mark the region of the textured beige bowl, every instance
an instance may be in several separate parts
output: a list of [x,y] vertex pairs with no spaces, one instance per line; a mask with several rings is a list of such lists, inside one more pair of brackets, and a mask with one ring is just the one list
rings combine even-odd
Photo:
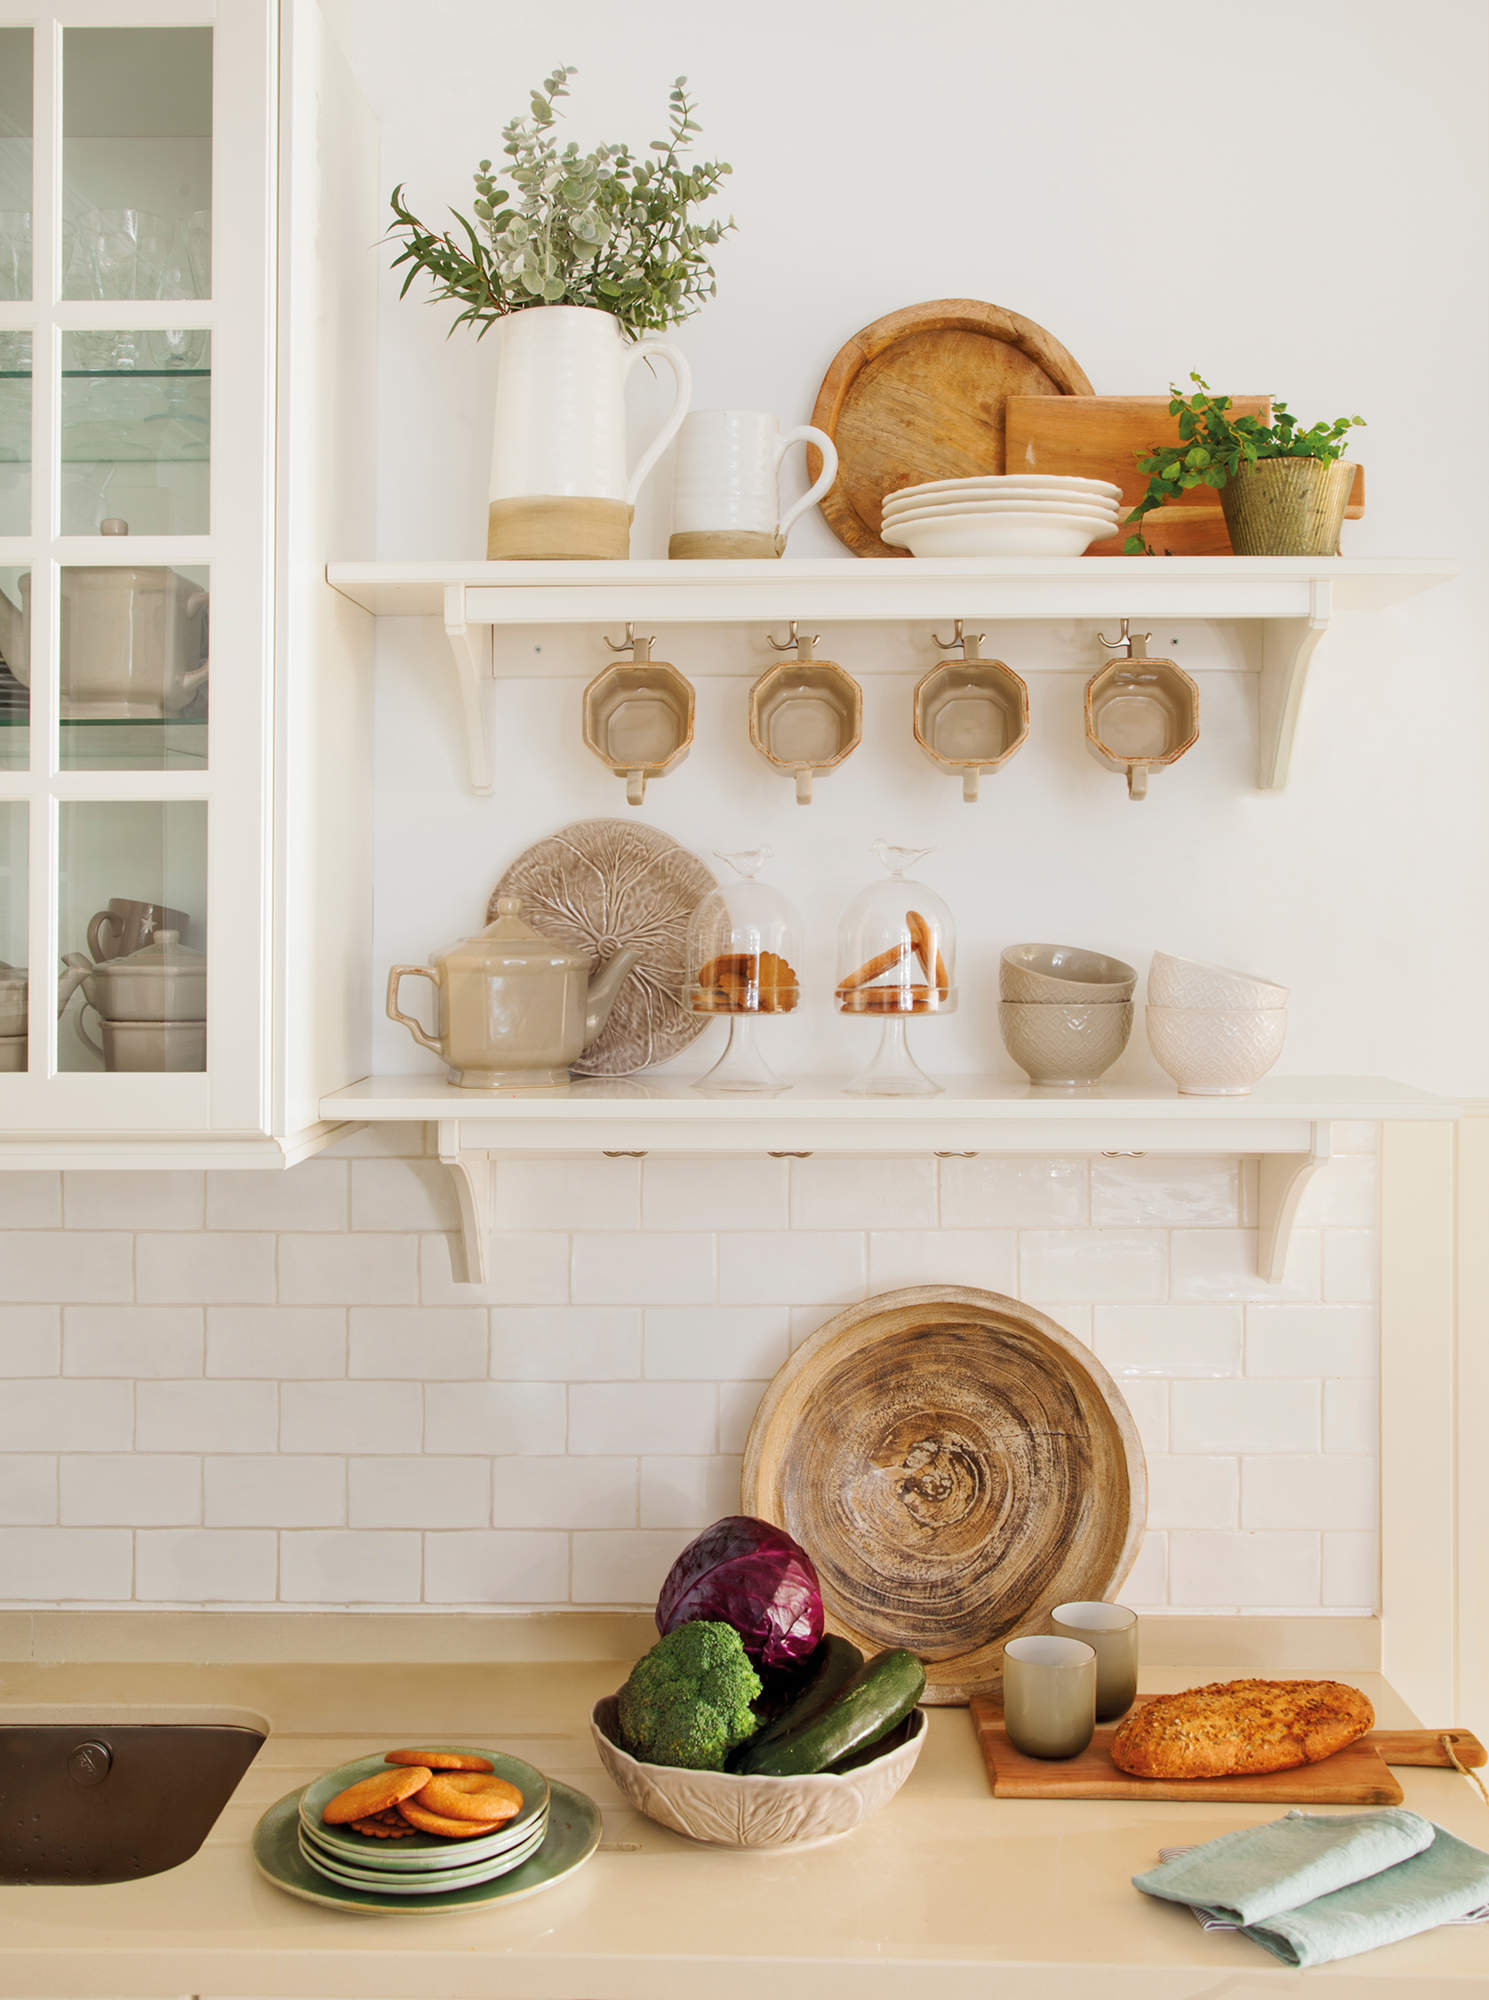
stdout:
[[1035,1084],[1073,1086],[1094,1084],[1121,1054],[1129,1039],[1133,1018],[1132,1002],[1073,1006],[1004,1002],[999,1007],[1000,1029],[1008,1052]]
[[1055,1002],[1063,1005],[1116,1004],[1131,1000],[1138,976],[1135,968],[1107,955],[1077,947],[1039,943],[1027,943],[1007,947],[1000,957],[1000,996],[1005,1001],[1029,1004]]
[[1193,1009],[1278,1009],[1287,1006],[1288,988],[1262,978],[1205,962],[1194,961],[1155,951],[1150,966],[1147,985],[1147,1001],[1154,1006]]
[[927,1727],[923,1710],[911,1712],[906,1741],[848,1773],[786,1778],[686,1770],[639,1762],[618,1746],[617,1697],[609,1695],[595,1704],[591,1717],[592,1736],[604,1767],[630,1805],[659,1823],[696,1840],[733,1847],[766,1848],[819,1842],[849,1833],[889,1802],[907,1779],[920,1755]]
[[1287,1017],[1285,1008],[1176,1008],[1148,1005],[1145,1016],[1148,1041],[1159,1064],[1174,1081],[1181,1095],[1243,1095],[1277,1062],[1285,1040]]

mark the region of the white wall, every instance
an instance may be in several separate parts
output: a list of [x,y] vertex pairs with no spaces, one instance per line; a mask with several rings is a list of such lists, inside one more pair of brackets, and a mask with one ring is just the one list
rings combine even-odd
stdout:
[[[851,666],[897,647],[904,674],[871,684],[865,745],[801,813],[744,741],[744,689],[769,658],[761,633],[739,635],[739,678],[700,683],[699,746],[643,810],[701,852],[767,840],[818,941],[830,938],[842,900],[868,877],[873,834],[940,848],[927,873],[957,909],[970,950],[959,1021],[935,1024],[927,1059],[949,1069],[1004,1069],[989,1002],[996,948],[1019,937],[1063,937],[1143,960],[1154,945],[1252,966],[1292,984],[1296,998],[1284,1071],[1392,1074],[1451,1091],[1489,1089],[1489,1052],[1462,994],[1489,981],[1489,941],[1461,913],[1489,853],[1481,773],[1489,700],[1482,660],[1486,496],[1472,437],[1454,433],[1459,398],[1481,377],[1485,330],[1483,79],[1488,16],[1469,0],[1314,0],[1248,9],[1162,0],[1139,9],[1072,0],[1039,9],[866,0],[852,12],[815,0],[735,11],[656,0],[642,14],[575,0],[558,17],[450,1],[330,0],[350,58],[384,123],[382,169],[426,217],[467,201],[475,159],[500,153],[500,126],[555,61],[577,63],[570,123],[579,139],[652,137],[672,75],[685,70],[700,98],[704,148],[731,159],[738,234],[719,252],[720,297],[682,330],[700,405],[752,404],[804,419],[829,358],[855,329],[898,304],[962,293],[1022,310],[1064,339],[1100,391],[1155,393],[1195,366],[1214,383],[1281,394],[1307,417],[1362,411],[1370,512],[1347,530],[1347,553],[1458,556],[1463,577],[1407,608],[1337,629],[1318,658],[1288,794],[1254,792],[1254,660],[1223,626],[1156,631],[1153,644],[1203,674],[1201,744],[1135,808],[1084,753],[1079,688],[1101,659],[1092,627],[991,629],[988,647],[1034,677],[1032,741],[971,809],[912,746],[907,715],[912,677],[936,657],[926,634],[828,629],[821,650]],[[494,876],[528,840],[573,816],[627,809],[578,738],[578,692],[603,657],[594,637],[545,646],[542,682],[494,690],[488,713],[508,756],[492,801],[462,792],[441,637],[422,624],[382,634],[375,965],[419,956],[476,926]],[[482,552],[494,353],[383,278],[380,555],[471,557]],[[851,1068],[821,994],[831,967],[819,941],[818,1004],[778,1038],[792,1067]],[[644,496],[633,547],[661,554],[667,530],[667,467]],[[426,1059],[384,1023],[374,1045],[377,1066],[413,1069]],[[712,635],[664,631],[655,650],[685,669]],[[797,528],[793,555],[845,553],[815,517]],[[1117,1075],[1155,1074],[1139,1046]],[[1450,931],[1458,974],[1440,979]]]

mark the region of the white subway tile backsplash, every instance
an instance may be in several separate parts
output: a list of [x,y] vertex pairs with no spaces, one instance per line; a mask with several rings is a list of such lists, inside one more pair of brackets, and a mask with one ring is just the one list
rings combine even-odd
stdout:
[[[53,1304],[0,1305],[0,1382],[26,1376],[52,1376],[59,1373],[61,1364],[61,1308]],[[0,1235],[0,1257],[4,1254],[5,1239]],[[9,1176],[0,1175],[0,1185]]]
[[1138,1158],[1092,1160],[1091,1167],[1091,1223],[1097,1227],[1156,1225],[1167,1227],[1234,1226],[1241,1222],[1241,1162],[1236,1158],[1171,1157],[1161,1155]]
[[280,1442],[278,1391],[274,1382],[202,1381],[142,1381],[135,1388],[135,1447],[141,1451],[203,1453],[272,1452]]
[[1334,1454],[1290,1457],[1272,1454],[1243,1458],[1241,1525],[1248,1529],[1302,1529],[1372,1531],[1377,1518],[1376,1462],[1373,1456]]
[[628,1528],[637,1525],[638,1461],[632,1457],[528,1457],[498,1457],[491,1461],[492,1489],[491,1520],[497,1528]]
[[[14,1228],[5,1231],[0,1259],[0,1300],[21,1303],[125,1302],[135,1296],[135,1238],[125,1231],[93,1232]],[[11,1178],[7,1172],[0,1176],[0,1189]]]
[[[565,1449],[566,1392],[562,1383],[488,1382],[482,1383],[430,1383],[424,1388],[425,1410],[423,1448],[426,1453],[446,1454],[550,1456]],[[368,1445],[370,1451],[386,1448]]]
[[[70,1171],[63,1176],[63,1220],[68,1230],[171,1230],[200,1231],[204,1225],[205,1174],[191,1171],[104,1171]],[[271,1172],[251,1177],[273,1181],[282,1177]]]
[[561,1305],[557,1306],[491,1307],[490,1375],[496,1380],[576,1381],[638,1378],[642,1371],[642,1310],[636,1307]]
[[1072,1229],[1068,1230],[1025,1230],[1019,1235],[1019,1293],[1054,1301],[1162,1300],[1168,1292],[1169,1237],[1158,1229]]
[[648,1230],[785,1230],[789,1221],[789,1179],[791,1163],[783,1159],[658,1157],[647,1160],[642,1181],[642,1226]]
[[715,1238],[707,1233],[594,1232],[575,1237],[572,1255],[572,1297],[576,1303],[691,1304],[711,1302],[716,1295]]
[[488,1458],[464,1458],[444,1455],[352,1459],[347,1466],[348,1490],[347,1517],[350,1528],[409,1529],[484,1527],[491,1521],[491,1466]]
[[[274,1236],[264,1234],[183,1231],[170,1233],[139,1233],[133,1240],[136,1246],[137,1298],[146,1303],[185,1303],[201,1305],[269,1302],[275,1297]],[[69,1232],[69,1243],[79,1240]]]
[[1220,1381],[1187,1380],[1174,1382],[1171,1389],[1171,1445],[1174,1452],[1221,1453],[1251,1452],[1277,1454],[1318,1451],[1320,1438],[1320,1394],[1317,1382],[1267,1381],[1246,1378]]
[[131,1597],[134,1537],[127,1528],[22,1527],[8,1528],[0,1537],[0,1601],[58,1603],[114,1603]]
[[718,1243],[718,1299],[725,1304],[841,1305],[863,1298],[866,1284],[866,1244],[863,1234],[845,1231],[812,1232],[784,1231],[720,1235]]
[[984,1156],[970,1159],[948,1159],[940,1162],[940,1221],[944,1228],[1012,1229],[1076,1227],[1089,1221],[1089,1168],[1082,1159]]
[[742,1454],[759,1404],[769,1385],[766,1381],[737,1381],[717,1384],[718,1408],[718,1451],[727,1455]]
[[1232,1529],[1237,1526],[1240,1489],[1239,1460],[1234,1457],[1222,1456],[1153,1454],[1148,1460],[1148,1522],[1151,1529]]
[[206,1313],[206,1372],[209,1377],[281,1380],[330,1378],[347,1373],[347,1308],[339,1306],[225,1306],[208,1306]]
[[1321,1294],[1319,1231],[1310,1229],[1294,1230],[1285,1275],[1276,1284],[1260,1276],[1256,1265],[1257,1242],[1254,1230],[1196,1228],[1176,1230],[1172,1238],[1172,1297],[1177,1300],[1256,1300],[1269,1302],[1319,1298]]
[[43,1378],[24,1378],[8,1384],[0,1400],[0,1451],[127,1451],[133,1442],[135,1390],[129,1381],[102,1381]]
[[200,1306],[70,1305],[64,1310],[62,1364],[64,1375],[127,1378],[175,1378],[201,1375],[204,1352],[204,1312]]
[[1325,1378],[1329,1377],[1374,1378],[1378,1370],[1379,1318],[1370,1307],[1345,1305],[1251,1305],[1246,1306],[1246,1373],[1257,1376]]
[[206,1458],[203,1462],[203,1517],[208,1527],[294,1528],[343,1526],[347,1518],[347,1462],[343,1457],[282,1454],[269,1456],[237,1455]]
[[1133,1566],[1120,1588],[1120,1602],[1140,1611],[1165,1606],[1168,1596],[1168,1534],[1164,1531],[1149,1528]]
[[1017,1238],[1012,1230],[961,1229],[952,1231],[879,1230],[869,1234],[869,1294],[910,1286],[931,1284],[971,1286],[1002,1293],[1017,1291]]
[[679,1539],[675,1531],[631,1531],[611,1532],[580,1530],[573,1533],[571,1599],[578,1605],[653,1603],[679,1551]]
[[1165,1379],[1131,1377],[1118,1382],[1118,1389],[1132,1416],[1145,1452],[1149,1454],[1168,1452],[1170,1440],[1169,1401],[1171,1384]]
[[[632,1159],[603,1157],[596,1159],[502,1159],[496,1164],[494,1217],[496,1230],[517,1232],[550,1231],[634,1230],[640,1225],[642,1162]],[[649,1227],[693,1227],[689,1223],[664,1224],[648,1223]]]
[[485,1307],[353,1306],[349,1314],[348,1375],[354,1378],[433,1380],[485,1379],[488,1372],[490,1337],[488,1311]]
[[[289,1381],[280,1386],[280,1449],[287,1453],[352,1454],[417,1452],[423,1443],[424,1392],[416,1382],[345,1381]],[[469,1384],[458,1393],[470,1395]]]
[[566,1532],[483,1530],[428,1533],[424,1545],[424,1596],[429,1603],[506,1606],[561,1603],[569,1600],[570,1538]]
[[1378,1170],[1374,1153],[1367,1155],[1346,1155],[1334,1158],[1306,1185],[1299,1203],[1298,1222],[1309,1225],[1338,1226],[1374,1229],[1378,1208]]
[[1238,1304],[1198,1303],[1143,1306],[1097,1306],[1093,1315],[1093,1342],[1099,1358],[1117,1376],[1147,1375],[1171,1378],[1235,1376],[1242,1370],[1243,1310]]
[[201,1459],[188,1455],[156,1455],[137,1453],[63,1455],[59,1461],[59,1520],[68,1526],[197,1526],[203,1519]]
[[59,1519],[59,1485],[58,1460],[55,1456],[27,1453],[0,1455],[0,1527],[52,1524]]
[[1331,1531],[1323,1534],[1323,1576],[1322,1603],[1328,1608],[1373,1613],[1379,1608],[1380,1588],[1378,1535],[1373,1529],[1367,1532]]
[[318,1305],[411,1304],[419,1300],[419,1237],[411,1234],[324,1235],[326,1234],[282,1234],[276,1238],[237,1237],[234,1242],[278,1244],[278,1296],[281,1303]]
[[1377,1233],[1372,1229],[1328,1228],[1323,1231],[1323,1298],[1331,1303],[1371,1303],[1378,1297],[1379,1254]]
[[651,1379],[676,1381],[747,1377],[768,1378],[786,1361],[789,1351],[789,1313],[784,1306],[711,1306],[703,1307],[647,1307],[644,1317],[644,1374]]
[[713,1453],[717,1430],[717,1396],[714,1383],[643,1383],[576,1384],[569,1388],[568,1450],[577,1455],[639,1455],[673,1453]]
[[[696,1533],[718,1518],[740,1511],[740,1459],[737,1455],[688,1457],[670,1456],[647,1457],[640,1462],[640,1525],[647,1529],[674,1529]],[[593,1525],[623,1525],[617,1522]]]
[[1306,1532],[1241,1532],[1174,1530],[1169,1532],[1169,1600],[1176,1608],[1229,1606],[1256,1611],[1316,1605],[1320,1602],[1321,1580],[1320,1535]]
[[280,1596],[285,1602],[323,1604],[409,1604],[418,1600],[422,1579],[423,1544],[417,1531],[360,1532],[332,1529],[285,1532],[280,1535]]
[[1376,1380],[1328,1380],[1323,1385],[1323,1444],[1325,1452],[1374,1456],[1377,1452],[1379,1439],[1379,1397]]
[[135,1597],[152,1603],[255,1603],[274,1598],[278,1582],[277,1535],[266,1531],[230,1529],[143,1529],[135,1535]]
[[858,1158],[824,1155],[791,1161],[790,1223],[797,1230],[933,1229],[938,1219],[936,1161],[895,1158]]
[[320,1157],[299,1164],[285,1172],[250,1170],[215,1172],[207,1176],[206,1227],[228,1231],[344,1232],[348,1226],[348,1167],[343,1161]]
[[459,1228],[459,1209],[451,1173],[439,1160],[376,1159],[350,1162],[351,1225],[352,1231],[449,1232]]
[[436,1233],[419,1237],[419,1300],[426,1306],[467,1306],[473,1304],[528,1306],[559,1304],[569,1301],[571,1240],[567,1234],[528,1232],[524,1233],[493,1233],[489,1243],[489,1278],[485,1285],[457,1283],[452,1276],[451,1246],[457,1239]]
[[0,1231],[56,1228],[62,1224],[61,1175],[57,1172],[17,1170],[4,1172],[0,1177]]

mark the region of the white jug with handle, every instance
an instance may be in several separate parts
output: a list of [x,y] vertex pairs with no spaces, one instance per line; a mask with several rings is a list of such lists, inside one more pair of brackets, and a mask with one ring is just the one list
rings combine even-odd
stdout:
[[[660,336],[629,340],[614,315],[594,308],[557,305],[525,308],[507,315],[497,324],[498,378],[488,516],[487,559],[623,559],[629,554],[629,528],[637,492],[683,421],[691,394],[691,374],[682,352]],[[638,361],[663,360],[674,376],[676,395],[669,415],[632,470],[627,474],[625,391],[628,376]]]
[[[825,495],[836,478],[838,458],[832,438],[810,424],[782,432],[774,413],[742,410],[693,410],[683,423],[675,456],[673,525],[668,556],[673,559],[768,559],[782,555],[793,524]],[[822,458],[822,472],[805,494],[783,512],[780,504],[779,468],[790,446],[799,443],[815,446]]]

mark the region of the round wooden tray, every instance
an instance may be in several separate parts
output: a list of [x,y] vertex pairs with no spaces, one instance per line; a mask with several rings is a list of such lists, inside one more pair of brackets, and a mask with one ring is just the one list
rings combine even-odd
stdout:
[[974,1288],[928,1287],[889,1292],[843,1311],[818,1331],[775,1376],[759,1406],[748,1439],[742,1482],[743,1509],[784,1527],[806,1548],[818,1570],[829,1625],[869,1651],[905,1645],[926,1662],[928,1702],[956,1703],[1000,1685],[1003,1646],[1019,1633],[1044,1629],[1050,1608],[1063,1601],[1108,1598],[1136,1559],[1146,1517],[1146,1465],[1133,1421],[1116,1385],[1089,1349],[1044,1314],[1012,1298]]
[[[839,457],[838,476],[819,507],[838,539],[859,555],[905,556],[880,539],[882,499],[889,493],[924,481],[1005,473],[1005,398],[1010,395],[1091,395],[1093,385],[1068,350],[1049,331],[1015,312],[978,300],[947,299],[901,308],[861,330],[841,349],[826,371],[810,421],[833,438]],[[808,447],[810,478],[821,476],[821,454]]]

